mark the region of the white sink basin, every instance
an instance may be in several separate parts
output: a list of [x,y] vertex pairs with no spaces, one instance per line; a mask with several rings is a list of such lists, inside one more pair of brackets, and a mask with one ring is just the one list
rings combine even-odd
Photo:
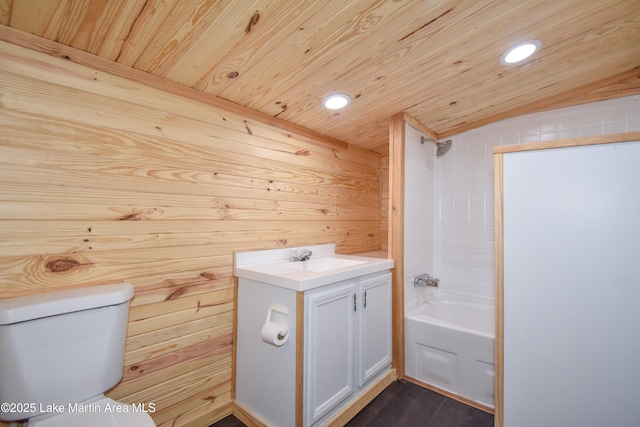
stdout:
[[290,262],[286,265],[282,266],[282,270],[318,272],[326,272],[365,263],[367,261],[329,257],[324,257],[322,258],[312,258],[306,261],[294,262]]
[[301,262],[308,265],[302,267],[309,270],[315,272],[324,272],[353,266],[366,263],[365,261],[348,259],[334,258],[321,258],[311,259],[307,261]]
[[333,244],[307,247],[314,252],[309,260],[292,262],[288,260],[289,253],[282,250],[272,250],[241,253],[236,255],[236,264],[235,273],[237,277],[257,281],[298,291],[303,291],[349,279],[393,268],[393,260],[381,258],[341,255],[326,251],[334,248]]

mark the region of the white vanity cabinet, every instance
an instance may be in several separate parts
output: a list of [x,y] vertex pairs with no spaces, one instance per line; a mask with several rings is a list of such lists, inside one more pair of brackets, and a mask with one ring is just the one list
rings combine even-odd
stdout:
[[391,326],[392,322],[391,301],[391,273],[365,278],[359,283],[361,307],[359,311],[358,333],[359,341],[359,353],[358,386],[362,387],[382,370],[389,367],[391,362],[392,342]]
[[379,373],[390,366],[391,360],[391,274],[387,272],[326,286],[305,292],[305,379],[305,425],[312,425],[363,387]]
[[[391,272],[394,260],[333,254],[334,244],[305,247],[313,253],[312,259],[304,262],[289,262],[290,250],[271,250],[236,254],[237,298],[237,314],[235,338],[235,407],[249,422],[277,427],[318,427],[328,425],[342,425],[395,378],[391,365]],[[269,318],[288,330],[288,337],[285,343],[266,342],[261,335],[261,330]]]
[[305,390],[304,401],[306,426],[311,425],[354,393],[354,367],[356,342],[355,337],[356,312],[354,310],[357,282],[348,282],[324,287],[305,293],[305,311],[307,315],[305,321],[305,361],[304,378]]

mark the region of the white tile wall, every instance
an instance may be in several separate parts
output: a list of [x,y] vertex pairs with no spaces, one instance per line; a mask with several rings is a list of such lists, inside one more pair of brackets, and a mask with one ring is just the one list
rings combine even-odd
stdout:
[[454,136],[452,149],[442,157],[435,157],[435,147],[432,143],[420,144],[421,133],[408,125],[406,131],[405,192],[405,306],[407,310],[431,296],[426,289],[413,287],[413,277],[426,272],[441,279],[439,292],[469,299],[491,301],[494,297],[494,265],[493,146],[635,131],[640,131],[640,95],[621,98],[521,116],[495,123]]
[[405,278],[405,302],[415,305],[418,300],[423,301],[429,291],[423,288],[417,289],[413,287],[413,278],[423,273],[433,271],[434,261],[435,238],[434,234],[436,209],[435,200],[435,173],[434,164],[435,152],[433,143],[420,144],[421,133],[412,127],[406,126],[405,163],[405,227],[404,232],[405,246],[404,250],[405,256],[404,264]]

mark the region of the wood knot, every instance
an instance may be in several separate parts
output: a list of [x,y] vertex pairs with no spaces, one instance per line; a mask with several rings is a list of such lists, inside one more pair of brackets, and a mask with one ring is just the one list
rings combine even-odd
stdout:
[[132,214],[127,214],[123,216],[118,219],[120,221],[139,221],[143,218],[139,218],[138,213],[130,213]]
[[258,22],[260,18],[260,12],[256,10],[252,17],[251,18],[246,28],[245,27],[245,32],[248,33],[251,31],[252,27],[256,25]]
[[201,274],[200,272],[200,276],[209,280],[213,280],[215,279],[215,275],[211,273],[206,272],[202,272]]
[[304,149],[300,149],[294,153],[297,155],[305,156],[309,156],[311,154],[310,150]]
[[252,135],[252,131],[250,127],[248,126],[248,122],[249,121],[245,120],[244,121],[245,128],[248,134],[251,135]]
[[50,261],[46,264],[46,268],[52,272],[61,272],[68,271],[76,267],[82,265],[76,259],[68,258],[63,258]]
[[165,298],[165,301],[167,301],[175,299],[179,297],[185,293],[186,291],[186,287],[181,287],[171,293],[170,295]]

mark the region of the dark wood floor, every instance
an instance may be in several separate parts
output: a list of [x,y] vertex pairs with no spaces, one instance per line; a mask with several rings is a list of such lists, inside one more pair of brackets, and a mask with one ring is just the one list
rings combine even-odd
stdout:
[[[495,419],[492,415],[406,381],[398,380],[391,384],[377,397],[348,423],[346,427],[416,427],[420,426],[447,427],[492,427]],[[232,415],[210,426],[214,427],[244,427],[242,423]]]

